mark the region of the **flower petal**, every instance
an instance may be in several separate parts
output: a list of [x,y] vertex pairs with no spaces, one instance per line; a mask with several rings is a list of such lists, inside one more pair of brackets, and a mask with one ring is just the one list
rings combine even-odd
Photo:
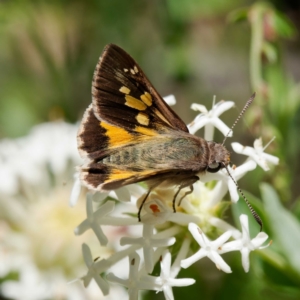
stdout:
[[212,110],[214,118],[219,116],[224,112],[228,110],[234,106],[236,104],[232,101],[220,101],[214,106]]
[[251,242],[254,246],[256,250],[257,249],[268,239],[268,235],[266,233],[262,232],[258,233],[256,237],[251,240]]
[[173,94],[169,94],[171,95],[165,96],[163,97],[164,101],[170,106],[172,106],[176,104],[176,99],[174,95]]

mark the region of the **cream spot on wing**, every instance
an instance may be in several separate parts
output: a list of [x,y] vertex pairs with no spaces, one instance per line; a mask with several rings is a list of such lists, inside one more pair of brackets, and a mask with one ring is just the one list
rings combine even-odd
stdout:
[[145,114],[144,113],[140,113],[136,116],[136,120],[137,120],[139,124],[147,126],[149,125],[149,117]]
[[135,109],[140,110],[145,110],[147,107],[143,102],[138,99],[135,98],[129,95],[125,95],[125,99],[126,99],[125,105],[126,105]]
[[167,119],[160,113],[160,110],[159,112],[156,108],[155,111],[154,111],[157,116],[163,121],[171,126],[171,125]]
[[119,90],[121,93],[128,94],[130,93],[130,89],[124,86],[122,86]]
[[124,70],[123,68],[124,72],[128,72],[128,69],[124,68]]
[[148,106],[151,106],[152,104],[152,98],[151,94],[150,94],[147,92],[144,93],[144,94],[140,96],[141,100]]
[[130,69],[130,71],[134,76],[135,72],[134,69]]
[[134,69],[135,73],[138,73],[138,70],[137,66],[134,66]]

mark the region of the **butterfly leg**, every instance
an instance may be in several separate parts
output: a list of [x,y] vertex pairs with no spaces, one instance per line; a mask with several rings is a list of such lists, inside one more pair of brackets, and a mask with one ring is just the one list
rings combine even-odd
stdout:
[[146,201],[149,196],[151,191],[161,183],[157,181],[158,182],[156,182],[149,187],[149,189],[141,204],[139,208],[138,215],[138,219],[140,223],[141,221],[141,212],[144,205]]
[[193,192],[193,183],[194,183],[199,180],[199,177],[194,175],[195,176],[193,176],[186,178],[180,182],[179,187],[173,198],[173,210],[174,214],[176,211],[175,202],[176,204],[176,199],[179,193],[183,188],[188,187],[191,189],[185,193],[181,198],[179,201],[179,203],[178,205],[179,207],[182,201],[185,197]]
[[149,189],[141,204],[139,208],[138,215],[138,221],[141,222],[141,212],[145,202],[149,195],[152,189],[153,188],[149,188]]
[[180,185],[179,187],[173,198],[172,204],[173,206],[173,212],[175,213],[176,212],[175,203],[177,197],[179,193],[182,188]]
[[185,193],[181,198],[178,203],[178,206],[180,206],[183,199],[188,195],[192,193],[194,189],[193,186],[194,185],[191,185],[189,186],[190,190]]

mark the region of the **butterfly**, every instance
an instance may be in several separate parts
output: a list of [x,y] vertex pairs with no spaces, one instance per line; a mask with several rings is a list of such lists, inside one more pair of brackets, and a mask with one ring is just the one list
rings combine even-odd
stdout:
[[83,185],[92,190],[103,191],[114,190],[132,183],[145,182],[149,188],[137,215],[141,221],[141,209],[151,191],[158,185],[173,186],[177,187],[173,200],[173,210],[176,211],[175,205],[177,196],[182,188],[190,188],[178,202],[180,204],[183,198],[193,192],[193,185],[204,172],[217,172],[223,168],[227,168],[230,162],[230,153],[223,145],[190,134],[186,125],[161,97],[134,59],[121,48],[113,44],[109,44],[105,48],[95,68],[92,84],[92,103],[85,111],[77,136],[79,154],[86,160],[80,168],[80,178]]

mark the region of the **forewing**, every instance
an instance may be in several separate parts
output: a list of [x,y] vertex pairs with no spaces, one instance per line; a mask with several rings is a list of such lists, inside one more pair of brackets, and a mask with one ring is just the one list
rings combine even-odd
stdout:
[[110,44],[104,50],[95,69],[92,86],[93,108],[97,118],[113,125],[118,126],[127,130],[133,131],[145,128],[155,130],[159,132],[164,132],[169,129],[178,130],[188,132],[186,125],[169,106],[168,106],[157,92],[133,58],[118,46]]

